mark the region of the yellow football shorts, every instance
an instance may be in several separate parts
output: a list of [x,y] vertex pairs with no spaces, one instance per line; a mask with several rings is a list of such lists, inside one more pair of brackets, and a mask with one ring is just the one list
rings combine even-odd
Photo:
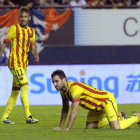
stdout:
[[13,68],[15,69],[11,68],[10,69],[10,70],[13,76],[13,87],[20,87],[20,85],[27,83],[28,83],[28,81],[26,75],[26,69],[20,68]]
[[114,96],[114,95],[109,92],[108,91],[109,99],[108,101],[107,99],[107,104],[104,103],[102,104],[103,106],[105,108],[99,111],[94,110],[96,111],[89,111],[87,115],[87,122],[101,121],[105,116],[105,114],[109,122],[113,121],[118,120],[118,111],[115,97]]

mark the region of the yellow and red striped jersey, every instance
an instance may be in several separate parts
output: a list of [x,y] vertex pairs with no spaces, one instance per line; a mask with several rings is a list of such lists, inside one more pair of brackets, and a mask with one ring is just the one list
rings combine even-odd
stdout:
[[86,84],[79,82],[75,82],[71,81],[69,82],[68,83],[68,87],[66,92],[60,91],[62,97],[66,98],[70,101],[74,102],[76,101],[80,101],[80,106],[81,106],[86,109],[91,110],[95,110],[95,109],[99,110],[103,109],[103,105],[102,107],[103,103],[104,105],[108,103],[106,102],[109,98],[109,94],[112,94],[107,91],[99,90],[92,87]]
[[33,28],[30,28],[28,25],[26,29],[21,27],[20,24],[16,24],[18,25],[13,25],[9,28],[7,36],[5,40],[4,41],[5,43],[9,43],[10,41],[10,53],[8,63],[9,68],[20,68],[18,67],[25,68],[25,70],[28,64],[28,55],[29,49],[31,45],[35,45],[35,32]]

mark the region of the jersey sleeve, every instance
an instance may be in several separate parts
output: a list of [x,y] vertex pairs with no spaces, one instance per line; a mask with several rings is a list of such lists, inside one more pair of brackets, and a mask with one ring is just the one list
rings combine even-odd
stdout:
[[33,45],[35,45],[35,31],[32,27],[31,29],[31,33],[30,42],[31,47]]
[[11,25],[13,26],[9,27],[8,32],[6,32],[6,37],[5,35],[4,43],[8,43],[14,38],[16,34],[16,30],[15,25]]
[[80,101],[80,96],[82,92],[82,91],[81,87],[77,86],[73,86],[73,88],[72,86],[70,90],[72,101],[73,102]]

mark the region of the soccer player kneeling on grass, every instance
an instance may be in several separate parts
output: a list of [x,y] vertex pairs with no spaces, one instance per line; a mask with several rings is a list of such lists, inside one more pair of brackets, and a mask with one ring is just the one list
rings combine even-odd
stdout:
[[[68,82],[66,78],[65,73],[61,70],[56,70],[51,74],[53,84],[58,91],[60,91],[63,103],[61,117],[61,119],[58,127],[55,128],[55,130],[61,130],[67,117],[69,109],[69,101],[71,101],[72,102],[71,111],[68,123],[65,129],[65,130],[69,130],[72,126],[76,117],[78,110],[79,105],[89,111],[87,115],[86,126],[87,129],[95,128],[99,128],[105,126],[109,124],[112,129],[125,129],[129,127],[134,123],[140,123],[140,114],[136,113],[131,117],[127,119],[119,119],[117,106],[115,98],[111,92],[96,89],[86,84],[79,82],[70,81]],[[104,114],[105,114],[107,118],[104,118]]]

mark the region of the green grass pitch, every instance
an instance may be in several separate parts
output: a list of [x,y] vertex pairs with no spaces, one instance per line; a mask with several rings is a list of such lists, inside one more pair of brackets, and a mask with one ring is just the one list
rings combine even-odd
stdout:
[[[31,111],[33,115],[34,116],[39,119],[39,123],[37,124],[26,124],[25,121],[25,115],[21,106],[16,106],[10,116],[10,119],[16,123],[14,125],[0,124],[0,140],[140,140],[140,129],[137,124],[133,124],[130,129],[122,130],[111,130],[108,126],[100,129],[90,130],[85,130],[85,124],[87,111],[79,107],[79,113],[71,130],[69,131],[54,131],[53,128],[57,127],[59,123],[60,118],[61,106],[30,106]],[[129,104],[125,105],[118,105],[119,111],[123,111],[128,115],[126,116],[130,116],[135,112],[140,112],[140,104]],[[1,116],[5,108],[6,107],[1,106],[0,109],[0,116]]]

